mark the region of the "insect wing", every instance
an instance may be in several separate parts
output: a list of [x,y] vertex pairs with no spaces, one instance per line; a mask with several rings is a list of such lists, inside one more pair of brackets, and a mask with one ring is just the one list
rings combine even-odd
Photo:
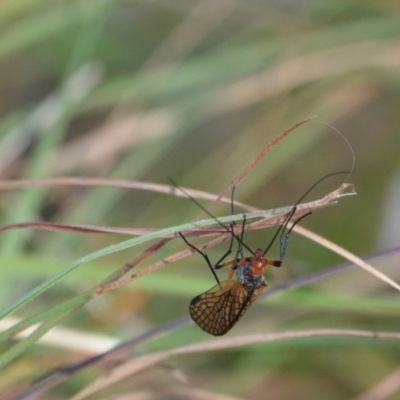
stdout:
[[260,295],[264,288],[258,289],[250,293],[246,290],[242,284],[234,280],[227,280],[221,282],[206,292],[192,299],[189,309],[191,317],[201,329],[213,335],[218,336],[226,334],[242,316],[255,299]]

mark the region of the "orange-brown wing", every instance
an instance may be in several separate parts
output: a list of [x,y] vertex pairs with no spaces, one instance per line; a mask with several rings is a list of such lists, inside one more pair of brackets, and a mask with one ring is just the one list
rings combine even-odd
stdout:
[[218,336],[226,334],[242,316],[248,308],[261,293],[264,289],[263,287],[250,293],[246,290],[242,284],[234,280],[226,280],[221,282],[206,292],[197,296],[191,301],[189,309],[191,317],[201,329],[213,335]]

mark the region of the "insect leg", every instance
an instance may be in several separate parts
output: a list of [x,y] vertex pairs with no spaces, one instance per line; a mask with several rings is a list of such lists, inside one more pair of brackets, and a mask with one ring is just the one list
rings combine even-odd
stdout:
[[302,219],[311,214],[311,212],[310,211],[293,222],[292,226],[290,227],[286,233],[285,234],[285,230],[287,227],[287,222],[285,225],[280,238],[280,259],[282,262],[284,258],[286,253],[287,248],[290,235],[295,225],[302,220]]
[[242,228],[240,238],[236,237],[236,238],[238,241],[238,249],[236,253],[234,261],[232,265],[232,270],[237,269],[238,267],[239,259],[244,260],[243,249],[244,242],[243,244],[244,233],[246,220],[246,216],[244,214],[243,217]]
[[213,267],[209,258],[207,254],[203,252],[195,246],[189,242],[181,232],[178,232],[181,237],[187,245],[198,253],[204,258],[210,269],[212,273],[218,284],[220,283],[219,279],[215,271],[214,267]]
[[[237,268],[238,267],[238,263],[239,261],[244,259],[243,252],[243,240],[245,223],[246,219],[244,215],[242,225],[242,229],[240,237],[234,234],[233,227],[232,223],[231,226],[231,233],[232,235],[229,248],[228,250],[215,265],[215,269],[219,269],[228,265],[232,265],[233,270]],[[235,238],[238,242],[238,250],[236,251],[235,258],[232,260],[222,263],[222,262],[232,250],[234,240]]]

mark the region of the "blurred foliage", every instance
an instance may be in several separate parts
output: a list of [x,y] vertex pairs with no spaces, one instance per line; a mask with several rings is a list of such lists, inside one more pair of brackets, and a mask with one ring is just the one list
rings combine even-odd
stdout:
[[[0,172],[3,180],[65,176],[106,177],[169,184],[169,177],[184,186],[219,194],[243,168],[273,138],[298,121],[316,114],[320,118],[309,122],[282,142],[236,187],[236,199],[264,209],[293,204],[318,178],[330,172],[351,169],[352,156],[344,140],[329,125],[338,129],[351,144],[356,156],[354,182],[359,196],[343,200],[333,208],[317,211],[302,224],[362,257],[398,244],[400,219],[398,195],[400,140],[400,4],[396,1],[280,1],[84,0],[48,2],[37,0],[3,0],[0,5]],[[250,399],[308,399],[353,399],[399,368],[399,345],[365,340],[320,338],[254,346],[175,358],[172,366],[187,375],[190,386]],[[289,329],[338,328],[399,331],[398,293],[362,270],[354,269],[315,284],[254,304],[231,335]],[[190,200],[151,192],[109,188],[66,187],[60,188],[29,188],[1,192],[1,224],[38,220],[109,226],[163,228],[188,222],[200,212]],[[201,257],[194,255],[91,302],[62,325],[125,339],[186,314],[190,299],[213,285],[212,277]],[[19,230],[1,234],[1,310],[77,258],[125,239],[114,235],[52,233],[34,230]],[[134,256],[130,249],[83,266],[15,314],[20,317],[34,316],[83,292]],[[37,345],[7,367],[2,374],[1,390],[41,376],[52,369],[83,358],[81,353]],[[338,256],[297,235],[292,236],[284,268],[266,272],[270,286],[342,262]],[[161,390],[178,384],[169,364],[143,373],[118,387],[121,392],[138,388]],[[134,349],[139,354],[203,340],[207,336],[194,325],[177,330]],[[89,370],[52,389],[44,398],[67,399],[102,371]],[[400,281],[397,253],[375,257],[373,265]],[[307,197],[315,200],[338,186],[344,178],[339,176],[324,182]],[[259,230],[245,237],[250,247],[265,246],[273,233]],[[176,239],[159,250],[147,263],[161,259],[185,247]],[[208,252],[213,261],[225,249],[223,245]],[[219,216],[230,212],[226,205],[214,209]],[[400,392],[396,393],[384,398],[395,400]],[[86,70],[85,80],[75,80]]]

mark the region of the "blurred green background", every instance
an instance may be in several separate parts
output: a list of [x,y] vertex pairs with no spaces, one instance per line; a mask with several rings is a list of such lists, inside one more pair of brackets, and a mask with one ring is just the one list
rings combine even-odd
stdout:
[[[396,1],[192,1],[117,1],[105,0],[77,1],[3,0],[0,4],[0,171],[2,180],[71,176],[116,178],[168,184],[171,176],[179,185],[219,194],[265,145],[296,122],[318,114],[275,148],[237,187],[235,199],[265,209],[291,205],[322,175],[352,168],[352,155],[344,140],[327,123],[338,129],[353,146],[356,174],[351,177],[359,196],[342,199],[337,206],[315,212],[301,224],[362,257],[399,246],[400,122],[400,4]],[[359,396],[399,370],[400,348],[395,342],[324,338],[270,344],[184,356],[142,373],[114,389],[114,394],[150,389],[149,398],[168,398],[170,387],[185,386],[245,399],[366,399]],[[230,335],[296,329],[333,328],[399,331],[399,294],[358,267],[318,283],[255,303]],[[1,192],[1,224],[39,220],[108,226],[162,228],[188,222],[199,213],[197,206],[188,200],[149,191],[64,186],[60,188],[28,188]],[[190,299],[215,284],[201,256],[194,255],[89,303],[86,307],[64,322],[62,326],[120,338],[132,337],[186,314]],[[25,229],[0,234],[0,302],[2,310],[73,260],[127,238],[119,235],[69,234]],[[111,255],[79,269],[16,313],[18,317],[28,317],[76,296],[140,252],[145,246]],[[84,353],[37,344],[2,371],[1,388],[15,387],[67,363],[83,359]],[[283,268],[266,271],[270,286],[343,262],[342,258],[294,233]],[[192,324],[136,348],[136,355],[211,338]],[[83,372],[46,393],[43,398],[67,399],[102,371]],[[374,257],[373,265],[400,282],[399,255],[397,251]],[[345,177],[337,176],[323,182],[306,200],[316,199],[337,188]],[[274,231],[249,232],[245,241],[252,247],[265,247]],[[157,252],[148,264],[184,248],[183,242],[175,239]],[[399,384],[372,399],[399,399]],[[208,251],[211,259],[216,260],[226,245]],[[230,214],[228,205],[215,207],[216,215]],[[175,371],[185,374],[188,384],[177,380]],[[2,346],[4,351],[15,342],[7,341]]]

